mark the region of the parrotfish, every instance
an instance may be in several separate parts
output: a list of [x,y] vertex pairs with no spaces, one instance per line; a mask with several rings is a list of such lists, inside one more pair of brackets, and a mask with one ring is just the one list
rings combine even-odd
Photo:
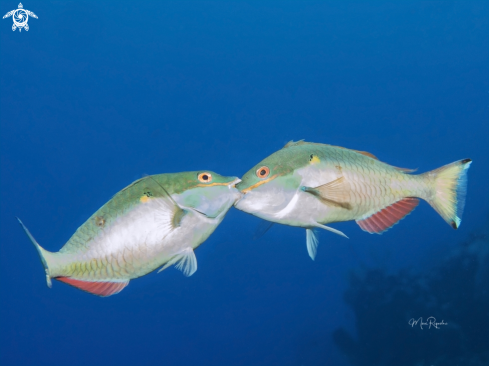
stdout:
[[174,265],[188,277],[198,269],[194,250],[209,237],[221,222],[240,195],[235,186],[240,180],[235,177],[225,177],[209,171],[196,171],[171,174],[162,174],[145,177],[134,182],[119,192],[88,219],[58,252],[49,252],[40,246],[20,220],[18,220],[37,250],[45,270],[48,288],[52,278],[99,296],[109,296],[119,292],[128,285],[129,281],[147,274],[160,267],[160,271]]
[[423,174],[413,175],[414,170],[395,167],[382,162],[370,153],[325,144],[291,141],[283,148],[263,160],[246,173],[237,187],[244,196],[234,204],[238,209],[274,223],[278,223],[305,228],[307,249],[310,257],[314,259],[317,252],[318,241],[313,229],[320,228],[347,237],[341,232],[324,224],[353,220],[366,232],[381,234],[397,223],[412,211],[419,204],[419,198],[426,200],[455,230],[460,226],[464,207],[467,183],[467,172],[471,163],[471,159],[463,159]]

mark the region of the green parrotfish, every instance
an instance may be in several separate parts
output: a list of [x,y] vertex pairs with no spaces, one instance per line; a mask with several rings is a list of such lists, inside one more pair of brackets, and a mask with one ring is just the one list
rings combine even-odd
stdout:
[[174,265],[188,277],[198,269],[194,250],[209,237],[221,222],[230,208],[241,195],[235,187],[240,180],[235,177],[225,177],[209,171],[197,171],[171,174],[162,174],[145,177],[134,182],[119,192],[88,219],[58,252],[49,252],[40,246],[19,219],[20,223],[37,250],[45,269],[47,283],[50,288],[52,278],[99,296],[109,296],[117,293],[127,286],[130,280],[147,274],[160,267],[160,271]]
[[290,141],[285,147],[266,158],[246,173],[237,187],[244,196],[234,205],[240,210],[272,222],[305,228],[307,249],[310,257],[314,259],[316,255],[318,242],[313,229],[320,228],[345,236],[343,233],[324,224],[354,220],[365,232],[381,234],[409,214],[419,204],[419,198],[426,200],[455,230],[459,227],[465,202],[468,169],[471,163],[471,159],[463,159],[426,173],[417,175],[410,174],[413,170],[395,167],[382,162],[370,153],[325,144]]

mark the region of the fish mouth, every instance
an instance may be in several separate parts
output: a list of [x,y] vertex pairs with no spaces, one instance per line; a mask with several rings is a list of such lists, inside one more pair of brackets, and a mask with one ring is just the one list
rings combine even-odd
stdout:
[[240,178],[236,178],[228,184],[229,189],[234,188],[236,188],[236,185],[241,182],[241,179]]

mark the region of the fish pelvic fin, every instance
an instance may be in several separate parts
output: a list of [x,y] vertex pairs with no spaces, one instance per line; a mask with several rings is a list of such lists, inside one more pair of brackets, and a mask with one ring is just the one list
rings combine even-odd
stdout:
[[194,252],[192,248],[187,247],[173,256],[158,272],[159,273],[174,264],[175,264],[175,268],[179,269],[184,275],[188,277],[192,275],[196,272],[197,268],[197,260]]
[[319,223],[315,223],[314,226],[315,227],[323,229],[329,231],[346,238],[348,239],[348,236],[344,234],[344,233],[340,231],[325,225],[323,225]]
[[262,237],[275,223],[270,221],[262,220],[258,226],[255,230],[253,237],[253,240],[256,240]]
[[17,219],[19,223],[30,240],[36,249],[38,253],[45,270],[46,276],[47,285],[50,289],[52,286],[51,277],[49,269],[49,263],[48,265],[49,258],[53,253],[50,252],[46,250],[40,246],[27,228],[17,216]]
[[306,228],[306,238],[307,250],[309,255],[312,260],[315,260],[316,254],[317,254],[318,240],[314,231],[313,230],[308,228],[307,230]]
[[464,210],[467,187],[467,173],[472,161],[471,159],[463,159],[426,173],[421,175],[426,181],[430,188],[430,192],[426,200],[453,229],[458,229],[461,223],[461,218]]

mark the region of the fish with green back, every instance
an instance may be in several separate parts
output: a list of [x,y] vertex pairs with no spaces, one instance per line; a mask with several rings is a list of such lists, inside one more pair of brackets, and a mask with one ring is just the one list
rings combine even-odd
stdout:
[[330,145],[300,141],[296,142],[290,141],[285,147],[266,158],[246,173],[237,187],[244,196],[234,205],[240,210],[272,222],[305,228],[307,249],[312,260],[316,257],[318,241],[313,230],[318,227],[346,237],[342,232],[325,225],[330,223],[353,220],[366,232],[380,234],[392,227],[412,211],[419,203],[418,198],[424,199],[455,229],[459,228],[465,201],[468,169],[471,163],[471,159],[463,159],[426,173],[417,175],[410,174],[413,170],[395,167],[382,162],[370,153]]
[[127,286],[130,280],[147,274],[160,267],[160,271],[174,265],[188,277],[198,269],[194,250],[210,236],[240,195],[235,186],[240,180],[235,177],[227,177],[208,171],[197,171],[171,174],[162,174],[145,177],[134,182],[119,192],[88,219],[58,252],[49,252],[41,247],[19,219],[21,225],[37,250],[45,269],[47,283],[50,288],[52,278],[99,296],[109,296],[117,293]]

